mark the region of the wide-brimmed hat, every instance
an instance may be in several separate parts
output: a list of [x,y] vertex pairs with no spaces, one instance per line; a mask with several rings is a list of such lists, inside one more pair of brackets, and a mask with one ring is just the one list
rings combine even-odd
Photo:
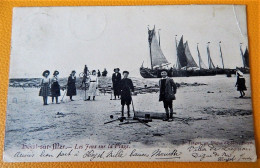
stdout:
[[45,76],[45,72],[46,73],[50,74],[50,71],[49,70],[45,70],[42,74],[42,76]]
[[125,73],[129,74],[129,72],[127,71],[123,71],[123,75]]
[[238,69],[236,73],[237,75],[238,76],[243,76],[243,73],[239,70]]
[[53,74],[54,75],[57,73],[58,76],[59,72],[60,71],[55,70]]
[[163,69],[159,72],[166,72],[168,75],[168,70],[164,69]]
[[71,74],[73,73],[77,73],[76,72],[75,70],[72,70]]
[[118,68],[114,68],[114,73],[116,70],[120,71],[120,69]]

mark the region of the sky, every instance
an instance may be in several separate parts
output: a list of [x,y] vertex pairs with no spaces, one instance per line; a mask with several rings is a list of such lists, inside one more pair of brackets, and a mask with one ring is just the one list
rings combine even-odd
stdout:
[[60,72],[60,77],[65,77],[69,75],[72,70],[76,70],[77,75],[82,72],[85,64],[91,69],[103,71],[105,67],[112,76],[113,69],[118,67],[121,71],[128,70],[131,76],[140,76],[139,69],[143,61],[145,67],[150,67],[148,37],[147,27],[151,29],[155,26],[157,33],[160,28],[161,49],[165,56],[172,66],[176,63],[176,59],[175,34],[178,41],[183,34],[184,41],[187,40],[194,60],[198,63],[197,48],[197,43],[199,43],[199,49],[202,58],[207,67],[207,58],[206,43],[211,42],[209,46],[212,59],[215,65],[222,67],[219,49],[219,41],[221,41],[225,67],[230,68],[234,68],[243,64],[240,52],[240,43],[242,43],[243,52],[248,45],[246,11],[246,7],[242,5],[174,5],[170,6],[150,6],[86,7],[18,7],[13,9],[12,37],[11,44],[10,67],[10,78],[41,77],[42,72],[47,69],[51,71],[51,75],[55,69]]

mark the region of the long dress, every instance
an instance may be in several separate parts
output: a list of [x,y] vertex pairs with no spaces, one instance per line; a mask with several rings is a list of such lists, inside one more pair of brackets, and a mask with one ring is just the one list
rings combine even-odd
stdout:
[[98,81],[98,77],[95,75],[90,75],[89,78],[90,79],[89,82],[89,88],[87,94],[88,92],[88,96],[96,96],[97,94]]
[[51,89],[51,95],[52,97],[56,97],[60,96],[60,89],[59,80],[57,76],[53,76],[52,80],[50,81],[52,82]]
[[119,87],[120,85],[121,95],[121,105],[130,105],[132,100],[131,94],[131,90],[134,91],[134,87],[131,79],[127,78],[123,78],[120,82]]
[[39,96],[45,97],[50,96],[50,78],[49,77],[45,78],[47,77],[43,77],[41,81],[41,87],[39,92]]
[[119,96],[120,94],[120,89],[119,85],[121,80],[121,74],[119,73],[113,73],[112,77],[113,87],[114,92],[114,96]]
[[237,77],[237,82],[236,83],[237,87],[237,91],[243,91],[247,90],[245,83],[245,78],[243,77]]
[[67,96],[75,96],[76,94],[76,84],[75,86],[76,80],[76,76],[74,76],[70,75],[68,79],[67,87],[68,85],[67,90]]

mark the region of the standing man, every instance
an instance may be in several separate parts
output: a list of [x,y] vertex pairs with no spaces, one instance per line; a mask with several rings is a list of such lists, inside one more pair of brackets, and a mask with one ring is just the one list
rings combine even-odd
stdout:
[[[83,74],[83,78],[81,84],[80,88],[81,86],[82,88],[83,84],[86,84],[87,77],[89,76],[89,71],[87,65],[85,65],[84,68]],[[86,88],[86,85],[85,86]]]
[[[159,97],[159,101],[163,101],[164,106],[166,114],[166,119],[164,119],[164,121],[168,121],[169,119],[173,119],[173,100],[177,99],[176,98],[175,95],[177,91],[177,89],[176,85],[173,80],[174,79],[169,78],[166,70],[161,71],[161,73],[162,77],[159,82],[160,92]],[[169,112],[169,108],[170,110],[170,115]]]
[[119,72],[120,70],[119,68],[115,68],[114,71],[113,76],[112,74],[112,79],[114,94],[114,100],[116,100],[117,95],[119,100],[120,96],[120,90],[119,86],[121,79],[121,73]]
[[107,71],[105,67],[103,73],[102,71],[102,76],[105,77],[106,77],[108,72]]
[[101,75],[101,73],[99,69],[97,75],[99,78]]
[[128,78],[129,72],[127,71],[123,71],[123,76],[125,77],[121,80],[119,85],[121,93],[121,103],[122,107],[121,114],[122,118],[124,118],[124,106],[127,105],[127,114],[129,118],[130,116],[130,106],[132,99],[131,95],[131,91],[134,92],[134,87],[131,79]]

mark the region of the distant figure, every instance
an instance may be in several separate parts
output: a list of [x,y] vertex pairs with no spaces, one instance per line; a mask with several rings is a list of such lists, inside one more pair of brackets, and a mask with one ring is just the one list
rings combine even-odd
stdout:
[[[87,78],[89,74],[89,71],[87,65],[85,65],[83,73],[83,78],[81,84],[80,88],[81,87],[84,86],[82,85],[86,83]],[[86,86],[85,85],[85,87],[86,87]]]
[[173,67],[171,67],[169,71],[169,76],[173,76]]
[[102,71],[102,76],[105,77],[106,77],[108,72],[107,71],[105,67],[103,73]]
[[[163,101],[164,106],[166,114],[166,119],[165,117],[164,121],[168,121],[169,119],[173,119],[173,100],[176,100],[175,95],[177,91],[177,89],[176,85],[173,80],[174,79],[169,78],[166,70],[161,71],[161,73],[162,77],[159,82],[160,93],[159,96],[159,101]],[[170,110],[170,115],[169,112],[169,108]]]
[[67,96],[69,96],[71,101],[75,101],[71,98],[76,95],[76,75],[75,77],[76,72],[77,71],[73,70],[70,75],[68,79],[67,86]]
[[51,80],[51,89],[52,103],[54,103],[54,98],[56,98],[56,104],[59,104],[58,100],[58,96],[60,96],[60,88],[59,81],[58,77],[59,73],[56,69],[53,74],[53,78]]
[[88,93],[88,99],[86,100],[90,100],[90,97],[93,96],[93,100],[95,100],[95,97],[97,93],[98,83],[98,78],[96,74],[96,72],[94,69],[92,72],[92,75],[90,75],[90,81]]
[[87,65],[85,65],[84,69],[83,73],[84,71],[84,74],[88,75],[89,71]]
[[97,75],[99,78],[101,75],[101,73],[99,69]]
[[121,93],[121,106],[122,104],[121,115],[123,119],[124,115],[124,106],[127,105],[127,114],[129,118],[130,116],[130,106],[132,99],[131,95],[131,91],[134,92],[134,87],[131,79],[128,78],[129,72],[127,71],[123,71],[123,76],[125,77],[121,80],[119,85]]
[[244,76],[243,78],[243,74],[242,72],[238,70],[236,73],[237,75],[237,81],[235,85],[236,88],[237,86],[237,91],[239,91],[241,95],[239,98],[241,98],[245,96],[245,92],[243,91],[247,90],[245,83],[246,82]]
[[119,68],[115,68],[114,71],[113,76],[112,74],[112,79],[114,94],[114,100],[116,100],[116,97],[120,98],[120,90],[119,86],[121,79],[121,73],[119,72],[120,70]]
[[41,86],[39,94],[39,96],[42,96],[43,98],[43,105],[48,105],[47,101],[48,97],[49,95],[50,97],[50,85],[51,81],[49,77],[50,72],[49,70],[45,70],[42,74],[43,77],[41,81],[41,85],[40,83]]

